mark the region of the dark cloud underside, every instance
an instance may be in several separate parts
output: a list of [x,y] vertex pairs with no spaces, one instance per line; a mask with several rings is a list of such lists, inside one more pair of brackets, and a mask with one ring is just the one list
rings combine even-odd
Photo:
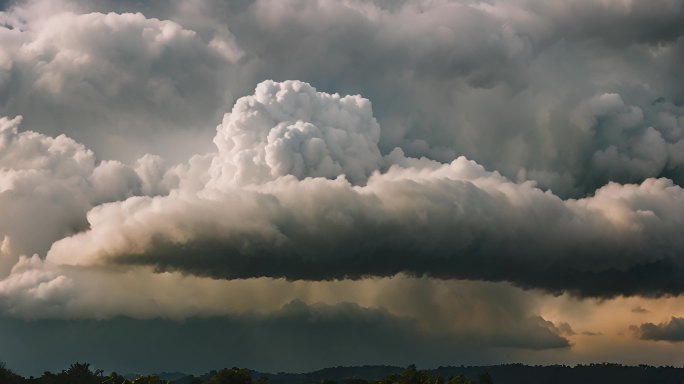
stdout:
[[106,320],[39,320],[31,322],[0,317],[0,334],[3,340],[0,357],[19,372],[37,374],[31,360],[48,362],[42,369],[60,370],[74,361],[87,361],[99,368],[129,372],[178,371],[201,373],[221,367],[242,366],[273,372],[281,371],[298,372],[340,365],[384,364],[388,363],[406,365],[413,363],[429,365],[491,360],[513,349],[529,349],[540,350],[570,347],[568,341],[556,333],[552,325],[538,318],[531,318],[524,330],[506,331],[483,340],[475,335],[440,333],[421,330],[414,320],[394,316],[383,310],[361,308],[354,304],[324,305],[309,306],[299,301],[295,301],[268,315],[249,314],[221,317],[195,318],[180,322],[160,319],[144,320],[117,318]]

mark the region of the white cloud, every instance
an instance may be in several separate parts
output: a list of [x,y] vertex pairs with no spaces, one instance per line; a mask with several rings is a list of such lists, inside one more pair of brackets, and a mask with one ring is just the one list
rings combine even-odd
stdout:
[[[24,115],[28,124],[39,132],[54,135],[65,133],[94,149],[99,156],[130,162],[148,152],[160,153],[179,161],[191,153],[203,149],[200,141],[208,141],[209,135],[201,135],[201,130],[215,124],[218,108],[234,100],[225,87],[224,72],[242,56],[227,30],[211,38],[207,38],[170,20],[147,18],[141,13],[115,13],[85,12],[73,2],[53,2],[32,1],[19,3],[2,13],[0,32],[0,115]],[[182,152],[176,144],[182,141],[187,149]]]
[[381,157],[378,147],[380,128],[372,114],[370,102],[359,96],[341,96],[318,92],[308,84],[297,81],[279,83],[267,81],[258,85],[254,95],[239,99],[230,114],[226,114],[214,140],[219,152],[212,163],[212,185],[258,183],[286,175],[293,175],[300,179],[307,177],[321,177],[334,178],[343,174],[353,183],[363,183],[371,173],[379,168]]
[[[210,150],[211,130],[224,110],[264,79],[301,79],[329,92],[361,94],[373,100],[376,119],[383,127],[379,140],[380,153],[386,154],[399,145],[411,157],[427,156],[447,163],[462,154],[513,179],[522,173],[564,197],[582,197],[609,181],[638,183],[649,177],[670,177],[680,184],[684,178],[676,150],[683,135],[666,135],[667,126],[657,115],[667,110],[676,119],[684,115],[678,67],[681,61],[682,5],[670,0],[622,2],[516,1],[477,3],[466,1],[408,1],[399,3],[317,0],[313,2],[254,0],[242,4],[202,0],[189,3],[144,2],[20,2],[8,8],[2,18],[10,28],[1,28],[0,71],[0,115],[24,115],[32,129],[52,135],[66,133],[95,151],[102,158],[131,162],[149,152],[179,162],[193,154]],[[615,127],[621,118],[635,118],[639,110],[643,121],[634,129],[641,132],[651,127],[663,136],[668,156],[626,150],[638,141],[647,145],[655,135],[639,140],[629,135],[596,136],[573,124],[576,110],[599,95],[616,95],[634,115],[619,113],[612,118]],[[597,152],[597,165],[590,161]],[[60,89],[58,96],[48,90]]]
[[[353,185],[343,175],[343,168],[318,178],[317,163],[308,163],[308,168],[280,168],[280,163],[269,163],[269,146],[290,126],[323,126],[336,135],[320,135],[322,148],[337,148],[339,138],[353,137],[367,121],[373,122],[368,107],[359,109],[361,118],[344,111],[349,99],[316,93],[306,84],[265,82],[257,87],[257,96],[242,98],[218,129],[216,141],[220,150],[186,169],[176,168],[180,186],[167,196],[136,197],[95,207],[88,214],[90,230],[54,242],[46,259],[57,264],[76,265],[141,264],[219,278],[278,277],[313,280],[377,275],[386,277],[400,272],[437,277],[509,281],[522,286],[594,296],[679,293],[684,288],[676,281],[682,272],[682,260],[677,256],[684,246],[677,232],[684,216],[683,190],[667,179],[649,179],[636,185],[609,184],[597,190],[594,196],[579,200],[563,200],[528,183],[517,184],[462,157],[446,164],[430,160],[406,158],[399,148],[383,159],[385,171],[376,170],[364,185]],[[324,101],[338,106],[321,108],[343,118],[322,123],[303,106]],[[348,141],[347,153],[368,153],[374,142]],[[378,166],[379,158],[367,155],[366,172]],[[342,153],[333,159],[343,165],[347,158],[364,159]],[[356,97],[353,105],[368,105],[368,101]],[[282,157],[300,154],[303,150],[295,148]]]
[[3,258],[1,274],[6,275],[14,262],[22,255],[45,254],[53,242],[63,237],[87,228],[86,214],[92,207],[105,202],[122,200],[132,195],[144,193],[164,193],[164,184],[159,161],[149,157],[141,159],[136,170],[114,161],[97,163],[94,154],[82,145],[63,135],[51,137],[31,131],[19,132],[20,116],[12,119],[4,117],[0,119],[0,208],[0,233],[4,237],[2,249]]

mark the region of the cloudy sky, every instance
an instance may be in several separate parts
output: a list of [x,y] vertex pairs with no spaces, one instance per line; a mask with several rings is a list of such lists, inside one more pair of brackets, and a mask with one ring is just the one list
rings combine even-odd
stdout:
[[455,364],[618,362],[680,365],[684,347],[684,5],[680,0],[311,0],[67,1],[0,1],[0,360],[23,375],[58,370],[77,360],[108,370],[201,372],[225,366],[243,366],[266,371],[305,371],[334,365],[415,363],[421,367]]

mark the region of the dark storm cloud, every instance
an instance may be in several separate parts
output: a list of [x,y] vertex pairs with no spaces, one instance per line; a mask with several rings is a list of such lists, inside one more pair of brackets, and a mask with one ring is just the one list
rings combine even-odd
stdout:
[[[441,363],[446,365],[458,359],[463,362],[492,358],[512,349],[543,349],[569,348],[568,341],[556,333],[552,325],[540,318],[532,318],[488,336],[422,330],[413,319],[394,316],[382,309],[366,309],[355,304],[321,305],[307,305],[300,301],[293,301],[274,313],[266,314],[246,314],[220,317],[194,318],[179,322],[161,319],[141,320],[118,318],[107,320],[50,320],[28,321],[0,317],[0,335],[3,341],[0,351],[0,358],[13,368],[23,373],[37,374],[39,369],[58,370],[77,360],[90,362],[99,368],[124,372],[176,371],[203,372],[225,366],[243,366],[268,371],[304,371],[330,366],[392,363],[406,365],[413,363],[431,366]],[[35,366],[36,360],[49,365]]]
[[[38,223],[35,245],[29,241],[30,231],[8,224],[0,228],[0,254],[6,274],[21,254],[40,253],[51,265],[142,265],[217,278],[280,277],[310,281],[400,274],[510,282],[522,287],[592,296],[680,294],[684,289],[681,229],[684,212],[681,183],[684,160],[684,108],[681,103],[682,82],[672,81],[682,63],[682,3],[664,0],[655,3],[611,1],[406,2],[389,6],[383,1],[254,1],[227,4],[209,1],[135,4],[23,1],[0,15],[0,114],[26,114],[27,128],[52,134],[70,132],[97,152],[59,135],[54,140],[78,147],[86,160],[71,168],[40,163],[25,173],[12,157],[5,161],[6,173],[23,182],[4,185],[5,210],[28,228]],[[158,157],[144,156],[137,167],[96,158],[131,151],[136,144],[155,151],[200,153],[170,169]],[[13,140],[23,134],[49,143],[52,137],[21,133],[15,124],[2,132]],[[52,159],[51,147],[42,145],[22,158]],[[214,152],[209,153],[209,129],[232,104],[216,131]],[[47,202],[51,220],[40,220],[35,208]],[[39,186],[47,180],[56,184],[47,200]],[[299,81],[260,81],[266,78],[308,80],[327,94]]]
[[659,323],[660,324],[648,323],[644,323],[637,327],[635,326],[631,328],[641,339],[648,340],[678,342],[684,341],[684,318],[681,318],[673,316],[669,322]]
[[679,232],[684,214],[684,191],[667,179],[649,179],[638,185],[609,184],[596,191],[594,196],[579,200],[564,200],[529,183],[517,184],[462,157],[448,163],[406,157],[399,148],[383,158],[378,151],[379,129],[367,100],[358,96],[341,96],[318,92],[305,82],[260,83],[253,96],[241,98],[219,126],[215,140],[218,152],[193,159],[187,168],[177,172],[180,186],[167,197],[138,197],[93,208],[87,215],[91,230],[57,241],[48,253],[47,261],[66,265],[137,264],[219,278],[282,277],[289,279],[319,280],[387,276],[402,273],[446,279],[472,279],[510,282],[526,288],[540,288],[553,292],[569,291],[581,296],[662,295],[684,292],[684,264],[680,255],[684,246]]
[[[595,238],[585,232],[571,233],[575,229],[552,223],[510,228],[511,223],[494,224],[490,220],[505,219],[488,210],[489,218],[466,223],[448,220],[437,213],[428,216],[433,225],[402,225],[394,218],[387,220],[380,216],[345,213],[353,222],[353,228],[343,228],[321,217],[312,223],[287,223],[265,233],[237,230],[232,234],[227,231],[212,238],[200,238],[184,243],[163,239],[161,235],[149,245],[149,250],[141,253],[111,254],[115,262],[155,266],[161,271],[178,271],[216,278],[233,279],[267,276],[299,280],[357,279],[373,276],[390,276],[400,273],[446,279],[470,279],[494,281],[508,281],[525,288],[539,288],[556,293],[567,291],[580,296],[609,297],[624,295],[659,296],[684,292],[684,264],[667,249],[646,249],[650,235],[639,239],[623,238],[621,245]],[[489,226],[477,231],[467,229],[468,225]],[[206,211],[212,208],[193,206],[189,210]],[[476,204],[495,204],[485,197]],[[496,209],[515,209],[510,206],[499,204]],[[568,237],[556,236],[556,232],[568,232]],[[282,220],[282,215],[272,218],[276,222]],[[317,228],[303,228],[304,225],[317,225]],[[264,201],[262,207],[272,203]],[[532,243],[522,245],[521,240]],[[203,224],[191,221],[198,226]]]
[[[684,6],[679,0],[363,1],[359,0],[129,1],[27,0],[5,5],[0,15],[0,315],[39,319],[32,323],[6,318],[0,320],[1,358],[21,370],[21,361],[52,361],[56,370],[78,358],[129,369],[166,369],[162,362],[196,361],[190,369],[238,365],[269,369],[302,369],[342,363],[417,363],[509,361],[532,350],[566,349],[568,336],[582,340],[583,329],[574,330],[561,315],[558,327],[536,314],[555,312],[530,298],[566,292],[580,297],[663,296],[684,293],[684,80]],[[309,298],[319,288],[345,291],[320,295],[325,302],[356,301],[389,309],[365,308],[352,304],[306,305],[298,301],[272,312],[295,297]],[[110,318],[121,314],[136,317],[168,316],[187,320],[49,321],[53,318]],[[666,324],[642,324],[642,335],[677,330],[679,319]],[[234,310],[237,315],[197,319],[197,314],[222,315]],[[206,350],[206,360],[193,360],[196,350]],[[64,351],[90,351],[86,357]],[[80,335],[72,345],[59,344]]]

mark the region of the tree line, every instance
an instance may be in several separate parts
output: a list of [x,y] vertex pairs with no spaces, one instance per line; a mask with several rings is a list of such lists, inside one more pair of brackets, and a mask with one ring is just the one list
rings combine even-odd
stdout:
[[[115,372],[105,375],[103,370],[91,368],[89,363],[75,363],[63,371],[56,373],[46,371],[40,377],[30,377],[26,378],[15,373],[0,362],[0,383],[5,384],[267,384],[268,378],[262,376],[255,379],[248,369],[234,367],[213,371],[199,377],[190,375],[176,380],[165,380],[155,375],[141,375],[134,377],[125,377]],[[447,378],[431,375],[427,370],[419,370],[412,364],[402,372],[388,375],[378,380],[354,379],[346,379],[343,383],[339,383],[334,380],[324,379],[317,383],[301,383],[304,384],[494,384],[488,373],[481,374],[476,378],[469,378],[461,374]]]

